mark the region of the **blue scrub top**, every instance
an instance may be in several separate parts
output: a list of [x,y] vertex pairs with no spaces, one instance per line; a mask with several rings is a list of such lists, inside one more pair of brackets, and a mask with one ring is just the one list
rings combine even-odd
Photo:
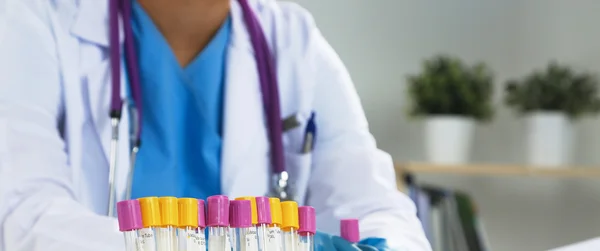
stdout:
[[181,67],[167,42],[148,15],[138,3],[134,1],[132,17],[132,23],[140,69],[140,74],[142,89],[142,102],[144,114],[142,123],[143,129],[141,137],[142,145],[137,156],[133,178],[132,197],[163,196],[188,197],[204,199],[209,196],[221,193],[220,165],[222,142],[222,120],[226,57],[231,28],[230,17],[223,25],[213,39],[195,59],[187,67]]

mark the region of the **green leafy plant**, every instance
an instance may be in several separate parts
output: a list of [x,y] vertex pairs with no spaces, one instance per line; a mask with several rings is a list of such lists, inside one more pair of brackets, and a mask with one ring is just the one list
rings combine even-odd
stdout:
[[539,111],[544,111],[563,112],[568,116],[573,119],[577,118],[585,114],[597,114],[600,110],[600,100],[598,97],[598,82],[595,76],[586,72],[576,72],[569,67],[553,61],[543,70],[537,70],[521,79],[507,81],[504,100],[507,106],[512,108],[522,114]]
[[446,55],[440,55],[424,61],[421,73],[417,75],[412,75],[408,76],[408,89],[410,105],[409,115],[418,117],[425,116],[433,116],[446,115],[467,117],[472,118],[478,121],[487,121],[493,117],[492,99],[493,89],[493,74],[489,68],[483,63],[478,63],[472,66],[465,65],[460,59]]

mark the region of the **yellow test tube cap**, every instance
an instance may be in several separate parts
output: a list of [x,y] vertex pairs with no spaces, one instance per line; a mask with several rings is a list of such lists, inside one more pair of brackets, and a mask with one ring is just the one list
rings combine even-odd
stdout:
[[140,205],[142,216],[142,221],[144,228],[157,227],[161,226],[159,201],[158,197],[147,197],[143,198],[139,198]]
[[191,227],[198,228],[198,200],[193,198],[178,198],[179,220],[179,227],[185,228],[186,227]]
[[286,202],[281,202],[282,218],[282,229],[285,231],[289,231],[290,228],[298,229],[299,227],[298,210],[298,204],[294,201],[284,201]]
[[269,198],[269,202],[271,211],[271,214],[272,224],[275,224],[282,225],[282,214],[281,203],[279,198]]
[[159,201],[161,220],[162,226],[178,226],[178,217],[178,201],[176,197],[161,197],[160,196]]
[[234,200],[249,200],[251,204],[251,221],[253,225],[256,225],[258,221],[257,209],[256,204],[256,197],[246,196],[244,197],[239,197]]

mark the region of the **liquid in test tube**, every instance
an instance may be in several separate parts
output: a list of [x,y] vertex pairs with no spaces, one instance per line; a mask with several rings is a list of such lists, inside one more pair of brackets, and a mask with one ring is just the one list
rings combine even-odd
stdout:
[[358,243],[360,240],[360,236],[359,223],[358,219],[342,219],[340,223],[340,235],[341,237],[349,242],[354,243]]
[[231,250],[231,244],[230,246],[228,235],[230,202],[227,196],[217,195],[215,196],[211,196],[207,198],[207,202],[208,212],[207,216],[208,236],[208,251],[218,251]]
[[232,235],[231,239],[232,243],[233,251],[258,251],[258,238],[256,232],[256,227],[252,226],[251,215],[251,202],[248,200],[237,200],[231,201],[230,208],[230,224]]
[[140,204],[142,217],[143,229],[139,230],[140,240],[142,246],[144,251],[156,251],[157,249],[156,243],[159,230],[161,226],[160,215],[160,210],[159,201],[158,197],[146,197],[138,199]]
[[177,198],[173,197],[160,197],[159,201],[161,220],[161,227],[158,229],[157,242],[158,251],[176,251],[178,250],[177,246],[178,242],[177,236],[178,220],[179,220],[178,213],[178,203]]
[[255,200],[256,201],[255,206],[256,204],[257,219],[256,230],[258,234],[258,243],[260,251],[270,251],[267,244],[268,242],[268,230],[272,221],[270,203],[268,197],[256,197]]
[[271,213],[271,220],[272,222],[269,227],[267,231],[268,231],[266,242],[266,250],[271,251],[283,251],[283,245],[281,228],[282,222],[282,213],[280,199],[278,198],[269,198],[269,201]]
[[204,232],[200,233],[196,231],[198,231],[199,203],[197,199],[189,198],[178,198],[179,218],[179,223],[178,236],[179,240],[178,247],[180,251],[206,251],[206,246],[204,243]]
[[285,251],[298,251],[298,230],[299,226],[298,213],[298,204],[293,201],[286,201],[281,203],[282,215],[283,244]]
[[126,251],[135,251],[142,250],[139,242],[138,235],[138,230],[143,228],[142,220],[139,201],[135,200],[129,200],[125,201],[117,202],[117,213],[120,231],[124,233]]
[[315,208],[308,206],[303,206],[298,208],[299,222],[299,228],[298,232],[299,236],[299,246],[298,251],[314,251],[314,236],[316,232],[316,217]]

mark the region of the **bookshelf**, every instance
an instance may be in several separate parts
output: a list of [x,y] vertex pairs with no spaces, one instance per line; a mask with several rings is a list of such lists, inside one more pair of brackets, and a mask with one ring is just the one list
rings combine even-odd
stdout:
[[552,168],[536,167],[520,165],[483,164],[449,165],[444,165],[424,163],[411,162],[407,163],[396,163],[395,168],[398,174],[410,173],[414,175],[424,174],[447,175],[470,176],[482,176],[501,177],[503,176],[560,178],[587,178],[592,179],[596,178],[600,179],[600,167],[570,167]]
[[549,168],[520,165],[485,164],[448,165],[425,163],[410,162],[406,163],[395,163],[397,187],[401,190],[405,190],[404,178],[404,174],[409,173],[415,176],[423,174],[430,175],[461,176],[499,177],[497,178],[508,177],[539,178],[577,179],[600,179],[600,167],[574,167]]

